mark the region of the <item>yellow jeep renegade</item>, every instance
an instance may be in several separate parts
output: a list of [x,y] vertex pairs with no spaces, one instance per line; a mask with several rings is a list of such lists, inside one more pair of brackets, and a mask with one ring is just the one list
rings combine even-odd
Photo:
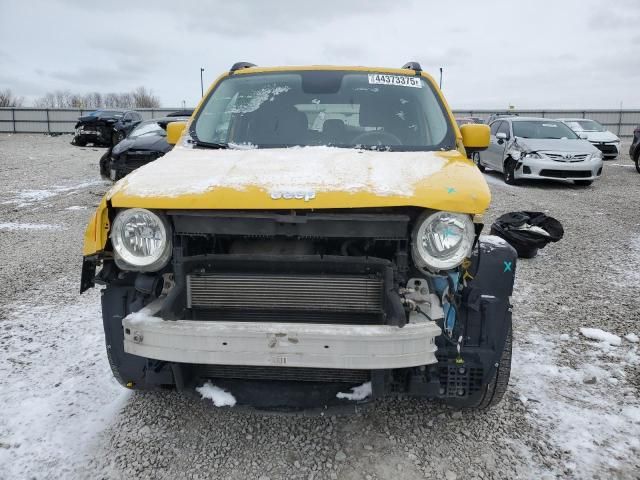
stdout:
[[485,408],[499,401],[507,387],[511,353],[511,317],[509,301],[513,285],[516,256],[512,248],[497,238],[480,236],[482,215],[491,201],[487,183],[466,154],[487,148],[490,133],[485,125],[464,125],[459,129],[439,88],[416,62],[398,69],[324,66],[262,68],[239,62],[214,82],[188,123],[169,123],[167,139],[177,145],[170,153],[123,178],[105,195],[86,231],[81,291],[100,283],[107,353],[115,377],[129,389],[173,388],[219,399],[210,392],[226,391],[225,402],[262,409],[304,409],[359,406],[385,396],[413,395],[462,407]]

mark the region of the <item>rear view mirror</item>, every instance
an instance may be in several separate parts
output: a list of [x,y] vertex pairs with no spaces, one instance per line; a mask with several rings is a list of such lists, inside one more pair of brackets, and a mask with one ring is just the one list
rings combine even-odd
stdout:
[[460,126],[460,131],[462,135],[463,144],[467,153],[476,152],[484,150],[489,146],[490,136],[490,129],[488,125],[478,124],[468,124]]
[[167,124],[166,131],[167,131],[166,140],[170,145],[175,145],[181,137],[184,130],[186,126],[186,122],[182,121],[176,122],[171,122]]

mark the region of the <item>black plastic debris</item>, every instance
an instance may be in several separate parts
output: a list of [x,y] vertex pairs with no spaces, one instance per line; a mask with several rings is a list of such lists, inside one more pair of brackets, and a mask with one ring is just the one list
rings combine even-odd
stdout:
[[518,211],[520,212],[510,212],[499,217],[492,225],[490,233],[502,238],[515,248],[520,258],[532,258],[536,256],[539,249],[544,247],[550,242],[556,242],[563,238],[564,232],[562,225],[559,221],[540,212]]

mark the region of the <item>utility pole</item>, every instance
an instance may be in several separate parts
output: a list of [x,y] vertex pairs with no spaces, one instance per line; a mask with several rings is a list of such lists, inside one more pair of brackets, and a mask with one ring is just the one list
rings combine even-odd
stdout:
[[204,68],[201,67],[200,69],[201,85],[201,97],[205,96],[204,95],[203,82],[203,76]]
[[443,73],[443,69],[441,66],[439,69],[440,73],[439,86],[440,90],[442,87],[442,81]]

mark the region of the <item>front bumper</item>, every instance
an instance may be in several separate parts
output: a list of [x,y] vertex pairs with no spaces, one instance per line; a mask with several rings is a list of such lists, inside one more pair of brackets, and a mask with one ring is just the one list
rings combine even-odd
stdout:
[[619,154],[619,150],[620,142],[591,142],[593,146],[599,149],[603,153],[603,157],[610,159],[616,158]]
[[124,352],[131,354],[161,361],[208,365],[234,365],[300,367],[344,369],[396,369],[437,363],[435,338],[441,334],[440,328],[433,322],[409,324],[403,327],[387,325],[354,325],[332,324],[241,322],[184,320],[173,321],[143,314],[133,314],[123,319],[124,337]]
[[565,162],[553,160],[545,158],[535,159],[525,157],[519,163],[519,167],[515,173],[515,178],[520,179],[549,179],[572,180],[595,180],[601,175],[603,164],[602,159],[594,158],[588,160],[575,162]]

